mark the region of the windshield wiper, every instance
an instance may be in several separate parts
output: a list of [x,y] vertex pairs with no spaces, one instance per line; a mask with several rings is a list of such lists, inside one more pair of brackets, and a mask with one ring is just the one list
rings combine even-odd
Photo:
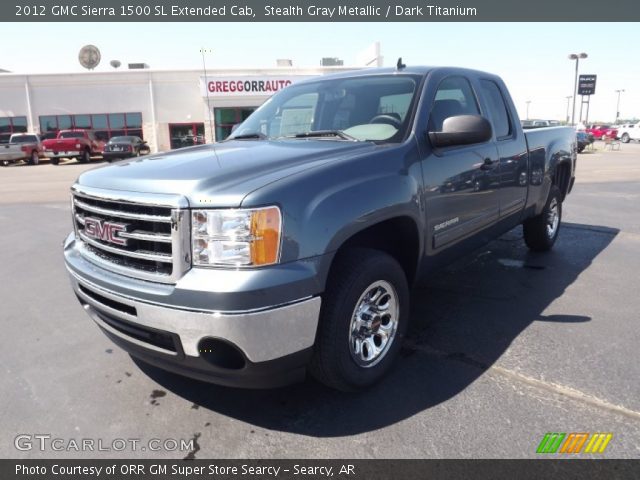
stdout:
[[260,132],[251,132],[253,133],[248,133],[235,136],[229,138],[229,140],[233,140],[252,139],[259,139],[261,140],[269,138],[264,134]]
[[311,131],[288,136],[285,138],[312,138],[333,137],[333,138],[337,137],[343,140],[354,141],[359,141],[358,139],[348,134],[341,130],[319,130],[315,131]]

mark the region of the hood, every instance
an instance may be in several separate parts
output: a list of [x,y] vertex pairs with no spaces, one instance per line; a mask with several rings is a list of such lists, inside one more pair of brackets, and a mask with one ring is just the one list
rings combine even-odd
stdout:
[[374,144],[366,142],[350,142],[302,139],[269,141],[239,140],[210,145],[197,146],[116,163],[83,173],[77,182],[84,186],[106,189],[148,193],[179,194],[187,197],[191,206],[201,206],[238,207],[246,195],[259,188],[286,177],[317,166],[367,152],[375,148]]

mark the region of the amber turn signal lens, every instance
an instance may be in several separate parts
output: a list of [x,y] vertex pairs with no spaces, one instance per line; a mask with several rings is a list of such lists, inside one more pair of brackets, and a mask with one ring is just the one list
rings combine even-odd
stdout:
[[277,263],[278,259],[280,243],[281,227],[281,216],[278,207],[270,207],[256,210],[253,213],[251,221],[251,235],[254,239],[251,243],[251,259],[253,265],[267,265]]

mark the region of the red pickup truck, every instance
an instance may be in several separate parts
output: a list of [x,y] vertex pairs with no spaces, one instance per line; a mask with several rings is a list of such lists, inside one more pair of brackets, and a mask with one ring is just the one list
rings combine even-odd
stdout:
[[43,140],[44,153],[46,157],[50,158],[53,165],[57,165],[61,158],[74,158],[83,163],[88,163],[92,156],[102,155],[105,142],[97,139],[94,132],[90,130],[61,130],[55,139]]
[[589,134],[593,135],[595,139],[602,140],[605,138],[603,137],[617,138],[617,129],[608,125],[590,125],[585,131]]

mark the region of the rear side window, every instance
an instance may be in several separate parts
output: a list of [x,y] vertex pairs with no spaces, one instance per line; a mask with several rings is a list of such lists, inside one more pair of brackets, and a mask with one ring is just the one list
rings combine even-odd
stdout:
[[470,84],[465,77],[448,77],[441,82],[436,93],[429,120],[429,130],[435,132],[441,132],[444,121],[449,117],[461,115],[477,115],[480,113],[475,96]]
[[497,140],[499,139],[511,136],[511,128],[508,111],[502,94],[495,82],[488,80],[481,80],[481,87],[490,108],[490,114]]

